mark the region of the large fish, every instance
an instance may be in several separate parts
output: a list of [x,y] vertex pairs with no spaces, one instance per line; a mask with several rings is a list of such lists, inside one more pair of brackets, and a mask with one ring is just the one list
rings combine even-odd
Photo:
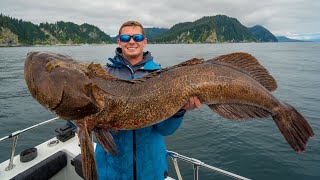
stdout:
[[280,101],[271,94],[277,87],[276,82],[264,67],[252,56],[246,53],[234,53],[217,57],[206,61],[195,58],[174,66],[154,72],[140,79],[130,81],[117,78],[108,74],[100,65],[81,63],[68,56],[45,52],[33,52],[28,54],[25,64],[25,79],[32,96],[41,104],[64,119],[72,119],[81,130],[79,133],[81,146],[83,169],[86,179],[97,179],[97,175],[91,138],[91,132],[94,131],[98,141],[107,152],[116,155],[116,149],[110,131],[133,129],[149,126],[164,120],[176,113],[190,97],[197,96],[203,104],[208,105],[212,110],[226,119],[239,120],[244,120],[252,118],[263,118],[271,116],[288,143],[295,151],[300,152],[305,150],[308,139],[314,135],[313,130],[303,116],[288,104]]

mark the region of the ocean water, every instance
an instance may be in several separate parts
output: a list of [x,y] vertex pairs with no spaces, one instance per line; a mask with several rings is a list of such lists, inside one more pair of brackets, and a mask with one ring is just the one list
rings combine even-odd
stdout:
[[[189,157],[193,157],[211,165],[249,178],[266,180],[271,179],[291,180],[296,179],[320,179],[320,140],[319,136],[320,124],[320,95],[320,43],[241,43],[231,44],[209,44],[155,45],[151,44],[147,46],[147,50],[151,51],[156,61],[164,67],[170,66],[194,57],[209,59],[224,54],[241,51],[251,53],[267,68],[277,81],[278,89],[273,93],[277,98],[292,105],[304,115],[314,129],[315,136],[309,140],[307,151],[302,154],[295,153],[287,143],[271,118],[257,119],[246,121],[234,121],[226,120],[215,114],[208,107],[203,106],[199,109],[187,112],[182,125],[173,135],[166,137],[167,148]],[[108,57],[113,57],[116,45],[106,45],[104,46],[78,46],[24,47],[0,48],[0,138],[5,136],[12,132],[22,129],[54,117],[52,113],[45,109],[31,97],[24,81],[23,68],[26,55],[31,51],[49,51],[69,55],[80,60],[105,64]],[[16,154],[27,148],[35,146],[48,139],[55,136],[54,129],[62,125],[64,121],[57,121],[19,136]],[[0,142],[0,162],[10,157],[11,140]],[[199,179],[231,179],[202,168],[200,168]],[[180,169],[184,179],[193,179],[192,165],[179,161]],[[169,175],[176,178],[175,173],[169,158]]]

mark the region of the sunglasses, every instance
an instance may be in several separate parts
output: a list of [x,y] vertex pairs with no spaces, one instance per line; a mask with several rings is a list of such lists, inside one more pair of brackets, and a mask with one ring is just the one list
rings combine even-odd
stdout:
[[144,40],[146,38],[141,34],[134,34],[133,36],[127,35],[120,35],[120,36],[119,38],[121,42],[128,42],[132,39],[131,38],[136,42],[140,42]]

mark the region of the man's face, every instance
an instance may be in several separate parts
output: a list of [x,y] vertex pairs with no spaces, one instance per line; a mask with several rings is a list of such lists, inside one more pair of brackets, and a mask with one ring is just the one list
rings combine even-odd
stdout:
[[[138,63],[135,61],[141,61],[143,57],[143,50],[147,43],[147,40],[146,37],[143,41],[139,42],[135,42],[132,37],[129,42],[121,42],[119,38],[118,37],[118,42],[119,46],[122,50],[122,54],[124,57],[125,58],[132,63]],[[138,26],[127,26],[123,28],[122,28],[120,36],[121,35],[128,35],[132,36],[136,34],[142,34],[142,29]]]

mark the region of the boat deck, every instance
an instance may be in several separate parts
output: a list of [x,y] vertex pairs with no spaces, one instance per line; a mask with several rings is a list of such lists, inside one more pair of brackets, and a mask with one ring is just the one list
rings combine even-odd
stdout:
[[15,156],[13,163],[15,167],[8,171],[5,170],[9,163],[9,160],[5,161],[0,164],[0,179],[10,179],[14,178],[18,174],[27,170],[31,167],[36,165],[58,152],[61,151],[65,152],[67,156],[67,166],[59,171],[59,172],[50,179],[54,180],[71,179],[77,180],[75,179],[83,179],[75,172],[73,164],[71,166],[71,160],[80,153],[80,148],[78,145],[79,140],[77,136],[76,136],[65,142],[62,142],[56,139],[58,138],[53,138],[37,146],[36,145],[38,156],[31,161],[24,163],[20,162],[20,155]]

